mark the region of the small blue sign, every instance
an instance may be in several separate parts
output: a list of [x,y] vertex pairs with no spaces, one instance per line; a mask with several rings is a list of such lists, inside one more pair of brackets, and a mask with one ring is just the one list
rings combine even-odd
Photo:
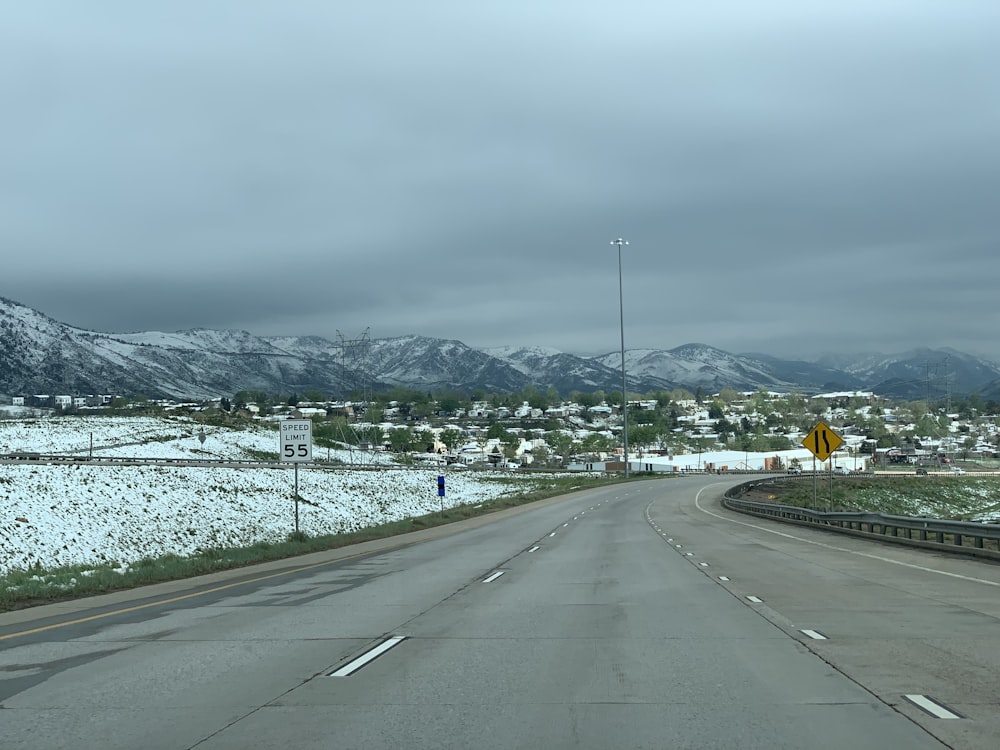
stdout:
[[437,480],[438,482],[438,497],[445,497],[445,478],[443,475],[439,475]]

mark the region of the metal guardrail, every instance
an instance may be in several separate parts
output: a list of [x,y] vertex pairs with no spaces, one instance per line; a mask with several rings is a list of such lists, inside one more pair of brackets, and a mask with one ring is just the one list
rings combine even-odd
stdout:
[[723,498],[723,505],[731,510],[766,517],[785,522],[815,527],[856,536],[929,549],[953,552],[1000,561],[1000,524],[958,521],[920,517],[899,516],[875,512],[845,511],[824,512],[800,507],[744,500],[737,497],[758,482],[749,482],[730,489]]
[[[294,464],[278,460],[236,459],[129,457],[125,456],[48,454],[28,452],[0,454],[0,464],[61,465],[80,464],[98,466],[167,466],[290,469]],[[453,470],[451,466],[416,463],[411,464],[395,463],[346,463],[315,460],[311,462],[301,462],[299,467],[329,470],[390,470],[433,469],[449,472]],[[517,473],[527,473],[537,470],[519,469]],[[470,467],[462,466],[463,470],[480,471]],[[492,466],[488,470],[497,470]]]
[[47,454],[23,452],[0,456],[0,463],[25,464],[68,464],[79,463],[95,465],[151,465],[218,466],[222,464],[273,467],[283,467],[287,466],[276,459],[272,462],[249,459],[204,459],[133,457],[119,456]]

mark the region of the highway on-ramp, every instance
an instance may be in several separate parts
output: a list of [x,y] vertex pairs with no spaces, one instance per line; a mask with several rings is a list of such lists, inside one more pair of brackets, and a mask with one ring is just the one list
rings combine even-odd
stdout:
[[0,745],[6,750],[150,748],[604,748],[994,748],[999,735],[1000,567],[760,520],[721,509],[718,500],[726,485],[709,476],[615,484],[405,538],[161,586],[0,615]]

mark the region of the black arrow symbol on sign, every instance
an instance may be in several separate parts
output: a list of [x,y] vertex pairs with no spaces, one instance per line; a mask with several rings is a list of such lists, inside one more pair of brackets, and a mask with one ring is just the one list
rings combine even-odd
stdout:
[[821,434],[826,450],[824,451],[828,454],[831,452],[826,430],[818,430],[814,433],[815,441],[815,449],[814,453],[819,454],[820,452],[820,447],[819,443]]

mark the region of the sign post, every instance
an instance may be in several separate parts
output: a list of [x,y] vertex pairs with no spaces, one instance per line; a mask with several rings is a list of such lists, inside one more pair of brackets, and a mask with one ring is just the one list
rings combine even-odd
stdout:
[[[815,468],[815,459],[825,462],[843,443],[843,439],[831,428],[822,421],[818,421],[816,425],[802,441],[802,445],[814,455],[814,471],[813,475],[814,481],[813,510],[816,509],[817,501],[816,497],[817,493],[816,483],[817,479]],[[832,505],[832,461],[830,470],[831,496],[831,507]]]
[[299,506],[298,475],[299,463],[312,461],[312,421],[305,419],[290,419],[279,422],[280,448],[279,454],[282,461],[294,462],[295,534],[299,534]]

